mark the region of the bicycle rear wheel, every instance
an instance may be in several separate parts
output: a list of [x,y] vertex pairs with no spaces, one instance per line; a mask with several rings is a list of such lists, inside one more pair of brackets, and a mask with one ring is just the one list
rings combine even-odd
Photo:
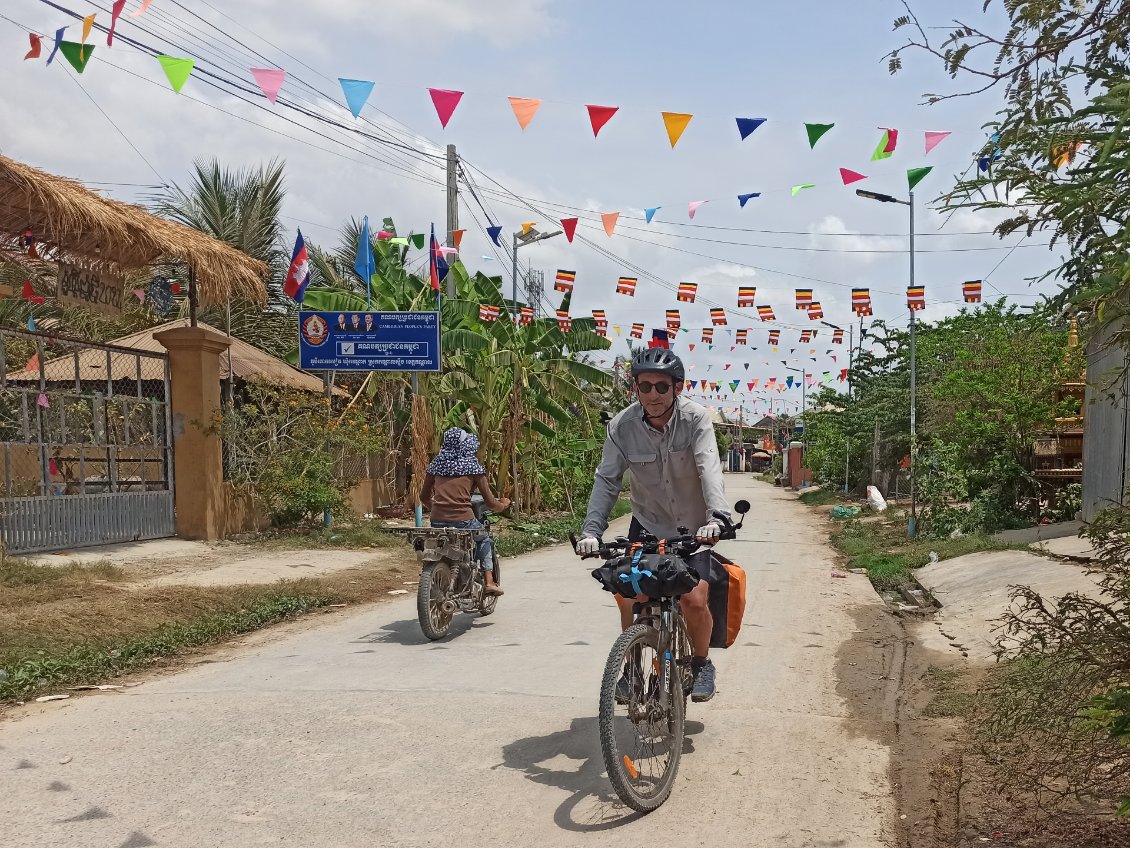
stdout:
[[[658,649],[658,632],[649,625],[635,624],[623,632],[613,645],[606,666],[601,688],[598,718],[602,751],[609,778],[617,794],[626,805],[639,812],[649,812],[659,807],[669,796],[677,773],[684,737],[684,705],[680,675],[674,672],[674,685],[659,686],[666,668]],[[621,675],[630,670],[628,703],[617,703],[617,688]]]

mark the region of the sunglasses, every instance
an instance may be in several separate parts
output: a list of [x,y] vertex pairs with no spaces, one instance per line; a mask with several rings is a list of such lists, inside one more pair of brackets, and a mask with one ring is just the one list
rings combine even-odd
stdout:
[[666,382],[661,382],[653,383],[648,381],[640,380],[635,383],[640,394],[647,394],[654,391],[660,395],[665,395],[673,389],[672,383]]

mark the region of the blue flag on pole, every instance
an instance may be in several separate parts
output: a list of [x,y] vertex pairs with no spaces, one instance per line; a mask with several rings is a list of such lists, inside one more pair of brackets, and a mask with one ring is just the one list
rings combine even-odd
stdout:
[[371,279],[375,272],[375,265],[372,248],[368,217],[365,216],[357,250],[354,267],[355,271],[365,284],[367,305],[371,306]]

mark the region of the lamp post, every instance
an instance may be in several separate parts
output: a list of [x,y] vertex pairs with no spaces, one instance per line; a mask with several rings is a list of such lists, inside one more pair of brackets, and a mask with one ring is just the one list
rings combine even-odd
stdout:
[[[908,536],[913,539],[916,535],[916,498],[915,475],[916,427],[916,310],[910,309],[910,318],[909,366],[910,372],[910,481],[911,513],[908,525]],[[915,218],[914,191],[909,191],[909,200],[903,200],[889,195],[858,189],[855,194],[863,198],[885,203],[896,203],[908,206],[909,210],[909,285],[913,287],[915,283]]]
[[525,232],[515,232],[513,236],[512,259],[512,316],[516,326],[519,308],[518,303],[518,251],[520,247],[546,240],[563,234],[562,229],[551,233],[541,233],[535,228],[531,228]]

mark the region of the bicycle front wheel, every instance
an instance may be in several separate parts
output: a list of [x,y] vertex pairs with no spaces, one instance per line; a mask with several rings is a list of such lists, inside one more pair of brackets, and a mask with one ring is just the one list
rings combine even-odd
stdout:
[[647,624],[635,624],[623,632],[614,643],[607,662],[600,693],[599,726],[602,751],[609,778],[617,794],[626,805],[639,812],[649,812],[659,807],[672,792],[684,741],[684,704],[681,681],[673,663],[665,663],[659,652],[657,631]]

